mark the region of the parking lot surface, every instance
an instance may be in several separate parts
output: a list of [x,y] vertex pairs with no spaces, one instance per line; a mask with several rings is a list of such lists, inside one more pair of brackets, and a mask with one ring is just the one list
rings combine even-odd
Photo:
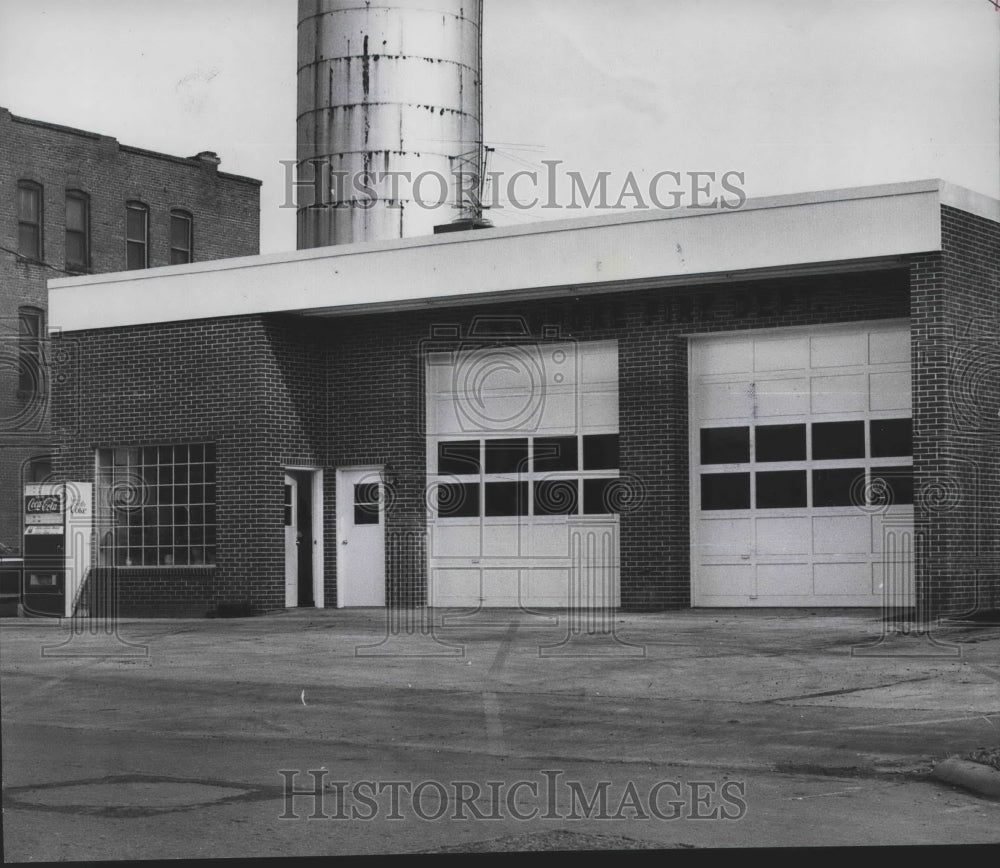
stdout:
[[617,615],[595,635],[565,613],[344,610],[298,610],[257,618],[214,620],[127,620],[96,634],[41,620],[0,620],[4,852],[5,861],[291,856],[479,851],[987,843],[1000,842],[1000,803],[949,787],[928,774],[945,757],[1000,743],[1000,631],[988,625],[951,623],[903,634],[887,632],[877,612],[705,610]]

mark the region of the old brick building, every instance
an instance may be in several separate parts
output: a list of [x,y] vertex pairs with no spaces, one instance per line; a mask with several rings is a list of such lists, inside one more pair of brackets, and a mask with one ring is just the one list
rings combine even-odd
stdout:
[[56,387],[55,421],[75,433],[58,457],[57,474],[95,486],[97,545],[87,588],[113,586],[126,614],[198,614],[232,603],[263,611],[291,606],[620,607],[633,610],[686,606],[900,606],[937,614],[1000,605],[1000,363],[1000,203],[940,181],[750,200],[741,210],[652,211],[333,248],[133,274],[59,279],[50,285],[53,322],[71,342],[76,369]]
[[22,518],[21,495],[23,483],[42,480],[50,473],[52,447],[59,437],[71,437],[74,431],[52,432],[50,424],[50,386],[75,375],[76,358],[66,343],[48,341],[47,280],[63,275],[113,272],[252,255],[259,253],[259,181],[218,171],[219,159],[209,151],[187,159],[122,145],[113,137],[20,117],[0,107],[0,409],[0,542],[15,554],[21,551]]

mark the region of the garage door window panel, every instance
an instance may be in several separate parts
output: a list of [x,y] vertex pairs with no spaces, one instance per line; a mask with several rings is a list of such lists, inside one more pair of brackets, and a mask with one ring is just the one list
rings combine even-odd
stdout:
[[907,418],[903,419],[871,420],[871,458],[878,458],[912,456],[912,419]]
[[600,435],[587,435],[583,437],[583,469],[587,471],[608,470],[616,470],[619,465],[619,434],[602,434]]
[[465,518],[480,517],[480,485],[476,483],[446,483],[438,486],[437,491],[437,509],[439,518]]
[[486,440],[485,445],[485,473],[490,474],[519,474],[528,472],[529,468],[528,451],[528,438],[523,438],[502,440]]
[[818,507],[837,507],[857,505],[863,505],[862,499],[865,488],[865,468],[860,467],[852,468],[818,469],[812,471],[813,491],[813,506]]
[[748,426],[744,427],[706,428],[701,430],[701,464],[706,465],[732,464],[747,463],[750,459],[750,430]]
[[701,474],[701,508],[706,511],[723,510],[744,510],[750,508],[750,473],[733,473]]
[[912,505],[914,501],[912,466],[894,466],[892,467],[881,467],[872,469],[872,500],[877,503],[882,489],[887,493],[889,504],[894,506],[903,505]]
[[814,423],[812,427],[812,459],[817,460],[835,460],[864,458],[866,453],[865,438],[865,421],[834,422]]
[[438,473],[458,476],[479,474],[481,469],[480,454],[480,441],[476,440],[469,441],[447,441],[438,443]]
[[806,424],[792,424],[790,425],[778,425],[756,426],[755,431],[755,458],[757,462],[764,463],[802,461],[806,460]]
[[757,472],[756,477],[756,508],[761,509],[774,509],[805,508],[807,504],[807,475],[805,470],[777,471]]
[[490,517],[523,517],[528,515],[528,484],[524,482],[486,482],[485,487],[485,516]]
[[614,515],[620,511],[616,505],[616,492],[621,483],[616,479],[585,479],[583,483],[583,514],[588,515]]
[[541,480],[534,483],[534,515],[539,516],[576,515],[579,511],[579,487],[578,480],[572,479],[561,479],[557,480]]
[[534,439],[533,446],[534,450],[533,463],[533,468],[536,473],[546,473],[564,471],[575,471],[579,469],[578,448],[578,437],[539,437]]

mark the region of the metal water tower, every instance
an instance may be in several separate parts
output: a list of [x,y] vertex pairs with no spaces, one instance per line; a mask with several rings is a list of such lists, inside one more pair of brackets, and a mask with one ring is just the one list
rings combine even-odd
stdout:
[[[386,240],[432,233],[435,225],[463,219],[475,223],[478,215],[472,203],[455,188],[478,189],[482,169],[481,84],[481,42],[482,0],[299,0],[297,149],[299,249],[362,241]],[[452,183],[457,172],[465,176],[462,184]],[[447,198],[439,208],[425,207]],[[439,178],[448,181],[445,192]],[[311,190],[302,186],[312,180]]]

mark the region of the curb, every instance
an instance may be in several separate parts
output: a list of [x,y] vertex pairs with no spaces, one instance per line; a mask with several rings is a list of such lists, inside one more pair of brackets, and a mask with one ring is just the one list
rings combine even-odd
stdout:
[[1000,771],[996,770],[989,766],[955,757],[951,757],[935,767],[931,773],[932,777],[949,784],[955,785],[988,797],[1000,799]]

